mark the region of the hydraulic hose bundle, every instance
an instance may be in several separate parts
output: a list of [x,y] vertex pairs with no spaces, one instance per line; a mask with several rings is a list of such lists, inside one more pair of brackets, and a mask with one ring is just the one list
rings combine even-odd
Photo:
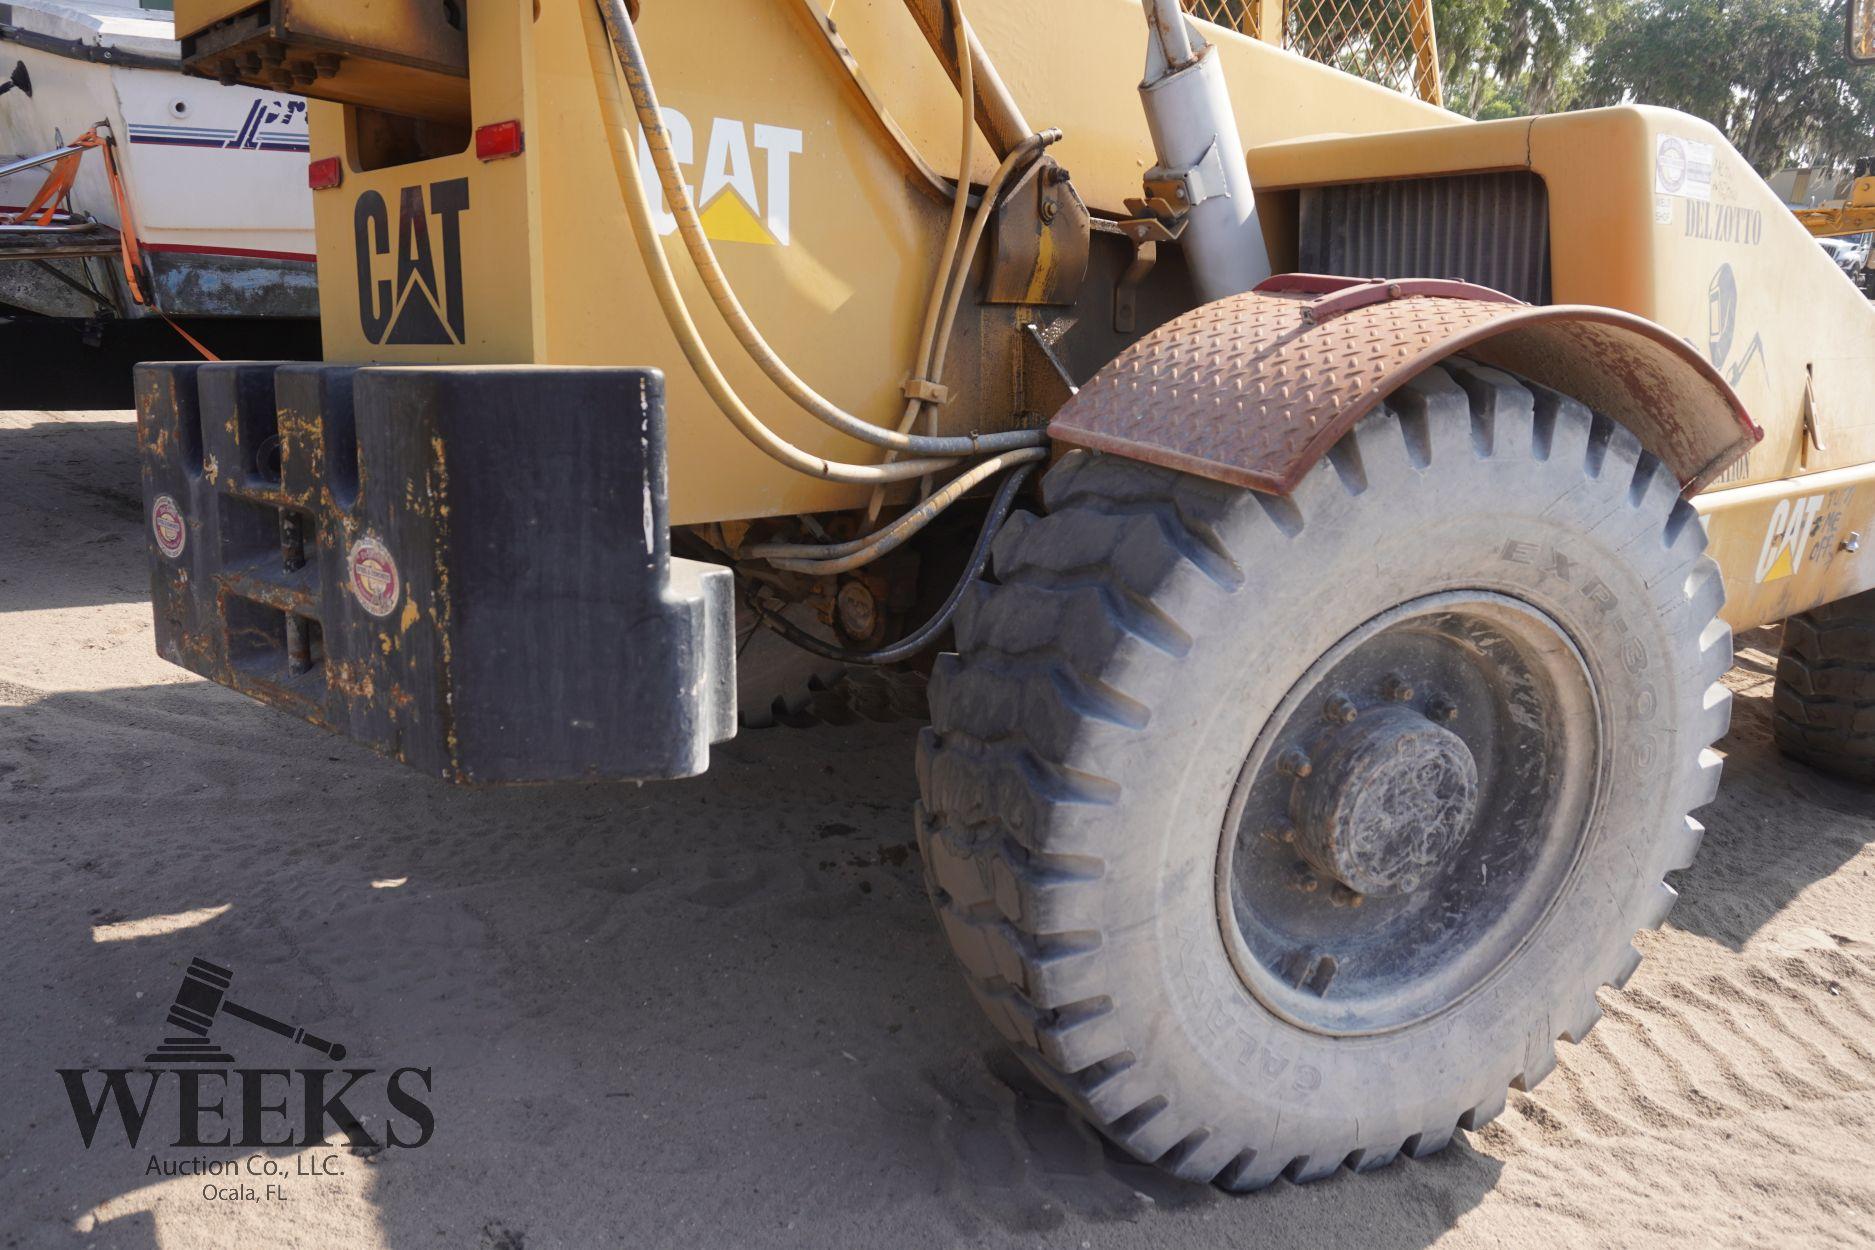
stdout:
[[[901,546],[976,486],[1012,469],[994,498],[963,576],[936,615],[913,634],[877,652],[857,653],[813,637],[756,605],[765,621],[799,647],[848,662],[884,664],[908,657],[933,642],[946,626],[969,582],[982,573],[994,538],[1021,484],[1047,454],[1045,432],[1025,430],[958,436],[913,433],[916,424],[942,400],[941,378],[971,264],[1000,198],[1015,177],[1062,136],[1057,129],[1032,134],[1008,153],[988,183],[966,233],[970,170],[976,134],[970,33],[959,3],[952,4],[962,110],[959,178],[899,426],[889,429],[845,411],[812,389],[767,343],[734,292],[715,254],[674,156],[627,0],[595,0],[599,23],[588,14],[589,51],[614,169],[640,252],[662,310],[687,360],[718,407],[744,436],[770,457],[807,476],[875,487],[867,516],[876,516],[886,486],[959,467],[969,457],[984,455],[895,521],[858,539],[830,544],[761,543],[740,552],[784,571],[827,577],[862,566]],[[684,245],[721,316],[749,357],[784,394],[832,429],[888,452],[884,464],[857,464],[823,459],[787,441],[762,422],[731,386],[701,337],[661,245],[620,86],[620,72]]]
[[899,641],[869,652],[849,650],[806,633],[784,618],[764,610],[758,602],[753,605],[770,627],[801,649],[838,661],[856,664],[883,665],[904,661],[934,643],[949,624],[970,584],[980,577],[988,563],[994,538],[1008,516],[1019,488],[1036,467],[1033,462],[1020,465],[1003,481],[985,517],[966,567],[944,602],[928,622]]
[[[743,435],[769,456],[811,477],[880,487],[954,468],[967,457],[991,455],[967,474],[969,485],[939,490],[923,506],[874,534],[827,551],[803,544],[750,548],[746,555],[782,557],[793,571],[831,573],[861,565],[907,540],[966,490],[999,470],[1043,458],[1046,435],[1040,431],[1021,430],[950,437],[912,433],[940,377],[966,282],[969,259],[980,245],[997,201],[1011,179],[1061,136],[1057,130],[1033,135],[1011,152],[992,177],[966,235],[967,172],[975,137],[970,57],[961,58],[964,163],[913,372],[914,386],[898,428],[886,428],[847,412],[818,394],[773,351],[744,309],[718,261],[675,160],[644,55],[623,0],[596,0],[607,40],[594,39],[590,49],[614,167],[640,251],[661,306],[683,352],[714,401]],[[757,366],[796,404],[841,433],[907,458],[874,465],[845,463],[816,456],[783,439],[756,417],[728,381],[705,344],[678,287],[654,225],[651,202],[631,144],[632,132],[619,86],[618,68],[688,253],[726,324]],[[955,8],[958,46],[967,47],[967,31],[960,9]],[[823,560],[839,567],[807,568]]]

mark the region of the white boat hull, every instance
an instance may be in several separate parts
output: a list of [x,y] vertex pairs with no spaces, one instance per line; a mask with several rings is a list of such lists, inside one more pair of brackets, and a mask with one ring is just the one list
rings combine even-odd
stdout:
[[[94,5],[66,6],[43,0],[15,0],[9,27],[0,27],[0,79],[22,61],[32,79],[32,95],[17,90],[0,96],[0,155],[47,151],[103,121],[116,142],[123,178],[160,311],[173,316],[316,317],[311,200],[305,179],[307,135],[304,100],[181,75],[165,14]],[[101,158],[87,153],[72,191],[73,208],[117,229],[123,226]],[[0,181],[0,205],[20,205],[38,188],[39,173]],[[122,276],[112,272],[109,285],[124,316],[140,313],[123,296]],[[93,260],[90,274],[96,286],[101,267],[117,267]]]

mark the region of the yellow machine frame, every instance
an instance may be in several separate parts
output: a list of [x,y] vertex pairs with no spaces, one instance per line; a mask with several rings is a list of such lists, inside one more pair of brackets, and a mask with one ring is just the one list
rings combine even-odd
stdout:
[[1837,237],[1875,231],[1875,176],[1862,176],[1853,180],[1849,195],[1841,200],[1828,202],[1816,208],[1794,210],[1794,216],[1814,237]]
[[[1479,124],[1228,30],[1208,30],[1227,71],[1277,271],[1295,259],[1295,193],[1303,187],[1474,171],[1532,170],[1548,189],[1553,299],[1625,310],[1661,324],[1712,361],[1767,432],[1763,443],[1698,501],[1726,577],[1731,623],[1749,627],[1875,585],[1858,538],[1875,526],[1875,435],[1861,398],[1875,361],[1875,311],[1718,131],[1687,115],[1636,106]],[[467,42],[468,126],[518,120],[525,149],[512,159],[481,161],[474,151],[367,169],[353,105],[313,104],[311,156],[342,158],[343,184],[314,195],[327,359],[395,363],[662,364],[668,372],[673,525],[833,511],[863,505],[868,489],[799,477],[732,437],[682,360],[635,255],[591,80],[584,5],[477,0]],[[955,90],[901,0],[842,4],[837,31],[818,0],[725,0],[709,5],[645,1],[640,27],[703,218],[742,299],[782,356],[839,405],[892,422],[948,207],[942,180],[956,175]],[[1141,24],[1137,0],[983,1],[971,9],[972,26],[1023,112],[1066,135],[1054,152],[1097,217],[1120,218],[1154,152],[1139,110],[1117,106],[1136,89]],[[1030,421],[1009,382],[1024,308],[983,306],[950,358],[942,433],[1000,429]],[[705,338],[765,423],[809,451],[834,458],[877,458],[791,407],[709,318]],[[443,344],[400,344],[397,325],[424,309],[450,327]],[[453,229],[458,267],[413,284],[412,248],[441,256]],[[227,0],[179,0],[178,30],[191,31],[226,15]],[[708,298],[680,256],[677,270],[695,307]],[[467,208],[439,211],[437,190],[456,184]],[[971,179],[986,180],[995,158],[980,144]]]
[[917,848],[933,905],[980,1002],[1038,1080],[1142,1162],[1241,1191],[1428,1155],[1537,1084],[1641,964],[1633,934],[1665,920],[1720,781],[1735,628],[1787,618],[1773,727],[1784,752],[1841,777],[1875,781],[1866,634],[1875,578],[1861,536],[1875,521],[1875,434],[1861,400],[1875,362],[1875,310],[1713,126],[1665,109],[1625,107],[1479,123],[1187,13],[1248,14],[1244,0],[840,0],[751,0],[181,1],[184,63],[194,72],[308,94],[326,362],[139,365],[138,467],[148,514],[154,645],[173,662],[451,782],[482,785],[694,778],[739,727],[930,712],[917,746]]

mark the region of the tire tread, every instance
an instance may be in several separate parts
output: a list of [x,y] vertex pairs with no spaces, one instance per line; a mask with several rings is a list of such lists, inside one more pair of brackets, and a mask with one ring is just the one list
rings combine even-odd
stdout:
[[[1509,1090],[1533,1087],[1555,1064],[1554,1039],[1580,1041],[1600,1016],[1593,986],[1558,1010],[1556,1038],[1538,1038],[1457,1106],[1423,1110],[1424,1123],[1370,1127],[1377,1140],[1262,1142],[1233,1141],[1202,1106],[1181,1105],[1176,1088],[1155,1088],[1102,978],[1104,861],[1093,819],[1123,800],[1119,782],[1079,766],[1148,727],[1156,711],[1144,691],[1117,689],[1106,676],[1111,656],[1126,650],[1131,670],[1175,675],[1192,637],[1153,594],[1181,577],[1226,594],[1244,585],[1244,566],[1222,535],[1240,532],[1248,508],[1272,543],[1303,533],[1314,497],[1280,498],[1230,488],[1122,458],[1073,452],[1042,482],[1046,514],[1025,515],[996,541],[992,580],[974,588],[958,621],[958,651],[936,665],[929,690],[934,726],[920,738],[918,841],[932,898],[974,994],[1030,1071],[1121,1146],[1180,1175],[1236,1190],[1384,1166],[1400,1155],[1421,1159],[1502,1113]],[[1468,404],[1473,422],[1465,453],[1547,459],[1566,449],[1588,480],[1608,476],[1626,506],[1659,511],[1662,543],[1696,564],[1675,595],[1697,619],[1697,676],[1708,683],[1698,748],[1725,732],[1730,696],[1718,680],[1730,663],[1730,631],[1714,621],[1723,589],[1670,476],[1627,430],[1568,399],[1480,366],[1440,366],[1403,387],[1306,486],[1312,491],[1369,489],[1367,463],[1405,464],[1418,471],[1454,450],[1427,415],[1439,405]],[[1695,749],[1680,783],[1688,810],[1711,798],[1718,754]],[[1661,836],[1677,867],[1689,862],[1700,830],[1681,810]],[[1640,921],[1657,925],[1674,893],[1656,880]],[[1639,960],[1629,945],[1599,983],[1624,984]],[[1378,461],[1354,441],[1397,439]],[[1522,425],[1500,418],[1521,411]]]
[[1786,755],[1832,775],[1866,784],[1875,783],[1875,590],[1830,603],[1789,619],[1785,624],[1773,701],[1773,731],[1777,746]]

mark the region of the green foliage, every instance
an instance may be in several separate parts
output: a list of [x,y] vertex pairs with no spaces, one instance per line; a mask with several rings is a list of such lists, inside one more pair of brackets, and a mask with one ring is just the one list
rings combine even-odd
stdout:
[[1762,172],[1787,163],[1842,167],[1875,151],[1875,70],[1851,65],[1844,52],[1845,0],[1506,0],[1433,0],[1448,108],[1482,119],[1629,102],[1659,104],[1711,121]]
[[1585,50],[1601,40],[1619,0],[1435,0],[1434,10],[1448,105],[1476,117],[1507,116],[1566,108],[1576,92]]
[[1814,0],[1646,0],[1625,13],[1591,54],[1582,103],[1646,102],[1680,109],[1710,121],[1762,172],[1783,164],[1843,165],[1875,149],[1875,71],[1850,65],[1844,51],[1845,8],[1841,0],[1820,7]]

